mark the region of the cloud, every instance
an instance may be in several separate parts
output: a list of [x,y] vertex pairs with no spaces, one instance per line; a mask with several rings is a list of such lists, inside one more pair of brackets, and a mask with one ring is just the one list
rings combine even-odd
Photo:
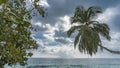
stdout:
[[[34,18],[34,22],[36,22],[40,21],[46,23],[55,24],[57,22],[56,18],[61,17],[65,15],[73,15],[74,11],[77,6],[82,5],[86,7],[93,6],[99,6],[104,9],[108,8],[108,6],[114,6],[118,4],[119,4],[119,0],[114,1],[112,0],[104,0],[106,1],[96,0],[98,1],[94,0],[90,1],[91,0],[84,0],[86,1],[82,0],[74,0],[76,1],[72,0],[45,0],[49,5],[51,7],[47,7],[46,14],[47,15],[45,19],[41,17],[38,16],[37,18]],[[108,2],[110,3],[105,3]]]
[[120,5],[116,5],[118,6],[110,7],[108,7],[105,11],[104,10],[102,14],[99,14],[97,20],[103,23],[107,23],[110,27],[112,32],[113,31],[120,31],[119,29],[120,29],[119,25],[120,25],[119,23],[120,19],[119,21],[120,16],[120,12],[119,14],[120,9]]
[[[115,58],[113,57],[119,58],[120,56],[120,55],[110,53],[105,50],[103,50],[103,52],[99,50],[98,51],[96,55],[91,56],[84,54],[81,53],[77,50],[79,49],[74,49],[72,40],[71,42],[69,41],[69,43],[64,43],[65,39],[65,38],[61,40],[64,40],[60,43],[59,44],[60,40],[58,41],[54,40],[56,41],[49,40],[51,39],[47,40],[46,38],[45,42],[43,39],[36,39],[37,43],[39,46],[39,48],[37,50],[33,51],[34,53],[33,57],[36,58],[36,57],[39,58],[37,57],[42,58]],[[104,46],[109,48],[110,49],[114,50],[118,50],[120,51],[119,47],[120,48],[119,44],[120,46],[119,40],[120,42],[120,34],[119,32],[115,32],[110,35],[112,35],[112,39],[111,42],[110,42],[106,40],[102,40],[103,42],[103,44]],[[70,40],[72,39],[68,39]]]
[[[114,25],[119,22],[115,22],[115,20],[119,15],[120,17],[120,12],[119,14],[120,9],[120,5],[118,5],[114,7],[108,7],[102,14],[98,15],[98,16],[97,20],[103,23],[105,23],[109,25],[111,29],[110,31],[110,35],[112,39],[110,40],[112,41],[108,41],[103,38],[102,39],[103,45],[113,50],[119,50],[120,52],[119,48],[120,48],[119,44],[120,45],[119,43],[120,39],[120,33],[118,30],[117,32],[115,28],[118,27]],[[120,28],[119,27],[119,29],[120,29]]]
[[88,55],[82,54],[77,50],[74,50],[73,46],[72,46],[69,44],[70,45],[66,44],[68,45],[54,46],[45,46],[44,48],[34,51],[34,55],[32,57],[36,58],[34,57],[44,58],[48,58],[49,55],[49,58],[88,58]]
[[65,43],[69,43],[70,40],[66,39],[67,37],[67,32],[66,31],[71,27],[70,24],[70,20],[69,22],[70,17],[66,15],[62,17],[59,17],[57,23],[54,25],[44,23],[46,24],[44,24],[40,22],[34,23],[33,24],[33,28],[37,30],[35,32],[33,31],[34,36],[35,38],[44,39],[49,40],[47,39],[52,40],[54,40],[56,42]]
[[[116,23],[115,21],[117,17],[118,19],[120,9],[119,5],[116,4],[116,2],[112,1],[111,0],[109,4],[101,4],[104,1],[98,0],[100,4],[96,3],[98,2],[96,1],[86,1],[88,2],[79,0],[78,1],[68,0],[70,1],[62,0],[58,0],[60,1],[54,0],[45,0],[48,4],[49,6],[47,12],[48,12],[48,16],[45,18],[36,17],[36,18],[32,20],[33,24],[32,22],[34,28],[38,30],[36,31],[38,32],[32,31],[32,36],[37,42],[37,43],[39,46],[38,50],[35,50],[33,51],[34,53],[33,57],[50,58],[107,58],[120,57],[119,55],[112,54],[104,50],[102,53],[99,49],[97,53],[97,54],[92,56],[92,57],[88,55],[80,53],[77,48],[76,51],[73,46],[74,37],[76,36],[76,33],[72,34],[72,37],[68,38],[66,32],[71,26],[69,20],[72,15],[73,15],[75,7],[82,4],[86,7],[92,5],[97,5],[95,4],[102,6],[103,9],[104,7],[104,10],[102,14],[100,14],[97,20],[103,22],[104,24],[104,22],[110,25],[111,30],[110,34],[112,38],[112,40],[110,41],[108,41],[103,38],[102,37],[103,45],[111,49],[116,50],[120,50],[120,46],[119,48],[120,42],[119,44],[120,38],[120,33],[119,31],[115,31],[116,26],[119,27],[118,23],[119,21],[119,18]],[[113,2],[118,6],[113,6]],[[117,1],[118,3],[118,0]],[[106,6],[103,6],[104,5]]]
[[117,7],[112,7],[108,8],[101,14],[99,14],[97,20],[103,22],[108,23],[112,23],[116,17],[120,14],[119,12],[120,6],[115,6]]
[[103,45],[109,48],[110,49],[120,51],[120,42],[119,44],[120,38],[120,32],[113,32],[109,35],[111,36],[111,41],[108,41],[104,39],[102,39],[103,43]]
[[44,7],[50,7],[50,6],[47,1],[48,0],[41,0],[37,3],[40,5]]
[[61,27],[62,26],[64,31],[66,31],[71,27],[70,22],[70,16],[64,15],[64,16],[59,18],[60,20],[58,21],[62,21],[58,23],[58,27],[61,23]]
[[[47,1],[48,0],[41,0],[36,4],[38,4],[44,7],[50,7],[50,6]],[[34,0],[26,0],[28,6],[32,4]]]
[[[39,46],[38,50],[34,51],[34,53],[33,57],[37,57],[46,58],[44,57],[48,58],[48,56],[51,58],[106,58],[104,57],[108,58],[107,57],[111,58],[114,57],[118,57],[118,55],[111,56],[114,55],[104,50],[105,51],[101,52],[100,49],[97,54],[92,56],[92,57],[88,55],[80,53],[77,48],[76,51],[73,46],[73,43],[74,37],[70,38],[68,38],[66,32],[68,29],[69,28],[71,27],[69,19],[70,19],[70,16],[66,15],[65,16],[59,17],[57,23],[54,25],[48,24],[44,24],[40,22],[39,22],[33,25],[35,25],[35,26],[38,30],[39,31],[34,34],[37,35],[33,37],[35,37],[37,42]],[[110,42],[102,38],[103,44],[105,46],[111,49],[115,50],[119,50],[120,33],[118,32],[111,32],[112,40]],[[106,14],[103,11],[104,15]],[[36,27],[37,26],[39,27]],[[75,37],[75,34],[74,35]],[[115,44],[117,45],[114,45]]]
[[[120,56],[120,55],[116,54],[109,53],[108,51],[104,50],[102,51],[98,50],[97,54],[92,56],[85,54],[80,53],[78,50],[79,49],[74,49],[72,41],[71,43],[64,44],[60,44],[58,43],[54,45],[56,46],[46,46],[49,44],[45,45],[45,42],[38,40],[37,39],[37,43],[40,44],[38,50],[36,50],[34,51],[34,55],[31,57],[36,58],[115,58],[113,57],[119,58]],[[119,41],[115,42],[108,42],[105,41],[103,42],[105,46],[111,49],[116,50],[120,48],[118,47],[117,46],[119,46],[119,42],[118,44]],[[118,39],[117,37],[117,39],[113,37],[113,40],[111,41],[114,41]],[[116,47],[114,47],[113,46],[115,43],[116,45]]]
[[[107,41],[106,39],[102,38],[101,37],[102,41],[103,46],[104,46],[112,50],[116,51],[120,51],[120,47],[119,44],[120,46],[119,40],[120,42],[120,31],[116,31],[116,30],[117,25],[115,24],[119,22],[115,22],[116,18],[120,16],[119,10],[120,12],[120,6],[118,5],[114,7],[108,7],[102,14],[98,15],[97,21],[98,20],[99,21],[107,24],[110,25],[111,30],[110,31],[111,41]],[[108,52],[104,50],[103,52],[99,51],[98,52],[95,56],[92,57],[96,58],[94,57],[100,58],[98,57],[103,58],[115,58],[113,57],[119,58],[120,56],[120,55],[116,54],[113,54]],[[119,27],[118,29],[120,29]]]

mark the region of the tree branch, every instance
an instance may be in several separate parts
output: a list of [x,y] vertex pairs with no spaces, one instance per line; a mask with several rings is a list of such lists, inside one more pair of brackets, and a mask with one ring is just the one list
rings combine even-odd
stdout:
[[101,45],[100,46],[100,47],[112,53],[116,54],[120,54],[120,51],[116,51],[109,49],[108,48]]

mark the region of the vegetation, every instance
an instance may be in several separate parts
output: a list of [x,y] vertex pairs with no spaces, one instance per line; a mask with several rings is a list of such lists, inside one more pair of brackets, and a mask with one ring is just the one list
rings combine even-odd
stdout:
[[113,51],[103,46],[102,47],[102,43],[100,37],[101,36],[102,36],[108,40],[109,40],[110,42],[111,38],[109,34],[110,29],[108,25],[95,20],[95,17],[97,17],[97,14],[102,13],[102,11],[100,7],[98,7],[92,6],[87,9],[86,9],[82,6],[80,6],[76,8],[75,13],[73,17],[71,17],[71,22],[72,26],[73,24],[78,24],[78,26],[73,26],[67,31],[68,36],[70,37],[71,35],[74,31],[78,32],[76,37],[75,38],[74,43],[74,47],[75,49],[77,45],[80,52],[90,54],[92,56],[94,53],[95,55],[98,50],[98,47],[101,47],[99,48],[104,49],[110,52],[119,54],[120,52],[118,51]]
[[44,13],[43,8],[39,5],[37,4],[39,0],[34,0],[34,2],[30,5],[33,6],[28,9],[26,0],[0,0],[0,8],[1,6],[0,11],[0,67],[3,68],[5,64],[7,64],[11,66],[14,65],[19,64],[23,66],[25,65],[27,60],[29,59],[27,58],[32,56],[32,53],[28,51],[31,49],[37,49],[38,47],[35,40],[32,39],[30,35],[31,35],[31,31],[30,30],[31,26],[31,22],[32,16],[33,11],[38,11],[44,18]]
[[[40,1],[38,0],[34,0],[34,2],[32,2],[31,7],[29,7],[28,9],[26,0],[0,0],[0,37],[0,64],[1,68],[3,68],[5,64],[7,64],[11,66],[14,65],[19,64],[23,66],[26,64],[27,64],[28,57],[31,57],[33,54],[28,50],[33,49],[37,49],[38,47],[35,40],[32,39],[30,35],[31,35],[31,20],[34,15],[31,14],[36,11],[37,11],[44,17],[45,12],[41,6],[37,4]],[[104,37],[108,40],[110,41],[111,38],[109,34],[110,29],[108,25],[104,23],[100,23],[99,21],[94,20],[94,19],[97,15],[97,14],[102,12],[100,8],[99,7],[95,7],[93,6],[86,9],[82,6],[80,6],[76,8],[74,16],[71,19],[71,24],[78,24],[78,26],[73,26],[69,29],[67,33],[69,37],[70,37],[73,32],[76,31],[78,32],[77,36],[75,38],[74,43],[74,47],[78,46],[78,48],[80,52],[90,54],[91,56],[97,52],[99,47],[102,49],[104,49],[110,52],[119,54],[120,52],[118,51],[113,51],[103,46],[100,38],[100,35]]]

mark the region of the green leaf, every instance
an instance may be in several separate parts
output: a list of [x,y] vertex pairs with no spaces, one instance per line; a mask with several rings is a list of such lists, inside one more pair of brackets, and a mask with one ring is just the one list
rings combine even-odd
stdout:
[[28,55],[30,58],[33,54],[32,53],[28,53],[28,50],[33,49],[37,49],[38,47],[38,45],[37,45],[35,40],[31,37],[31,30],[30,26],[32,26],[31,21],[32,17],[31,13],[32,13],[37,10],[43,17],[44,11],[42,9],[44,8],[39,7],[35,8],[34,3],[37,4],[37,2],[39,1],[35,0],[33,4],[32,2],[33,7],[31,7],[32,11],[27,9],[26,6],[26,0],[0,0],[0,4],[4,4],[2,5],[1,5],[0,18],[1,22],[0,20],[0,46],[1,44],[0,49],[0,55],[1,57],[0,62],[0,66],[4,66],[6,64],[10,65],[10,66],[18,64],[23,65],[25,65],[27,61]]
[[33,54],[34,53],[27,53],[29,54],[27,55],[31,57]]
[[7,2],[9,0],[0,0],[0,5]]

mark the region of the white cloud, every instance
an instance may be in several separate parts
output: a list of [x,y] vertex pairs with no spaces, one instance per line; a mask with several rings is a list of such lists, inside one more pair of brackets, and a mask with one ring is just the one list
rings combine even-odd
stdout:
[[[98,15],[98,16],[97,20],[103,22],[103,23],[107,23],[108,24],[112,26],[110,27],[114,27],[111,25],[114,24],[114,20],[119,14],[120,16],[119,10],[120,12],[120,6],[118,5],[119,6],[107,8],[102,14]],[[120,51],[120,42],[119,44],[120,38],[120,32],[119,32],[112,30],[111,30],[110,34],[111,38],[111,41],[108,41],[102,38],[103,47],[104,46],[108,48],[116,51]],[[120,56],[120,55],[116,54],[109,53],[109,52],[104,50],[103,52],[100,51],[99,50],[97,54],[92,57],[95,58],[115,58],[113,57],[119,58]]]
[[[61,45],[61,46],[47,46],[44,49],[42,48],[40,51],[38,50],[34,52],[34,54],[33,57],[40,57],[40,58],[89,58],[89,56],[88,55],[82,54],[77,49],[76,50],[73,48],[73,46],[70,46],[70,44],[67,45]],[[41,51],[44,50],[44,51]],[[69,46],[68,46],[69,45]]]
[[[98,15],[98,16],[97,20],[103,22],[104,23],[108,23],[106,24],[111,25],[109,26],[113,28],[114,26],[113,27],[114,21],[114,20],[119,14],[120,16],[119,10],[120,12],[120,5],[115,6],[117,7],[111,7],[106,9],[102,14]],[[119,47],[120,48],[119,44],[120,46],[119,40],[120,42],[120,32],[117,32],[113,30],[110,31],[111,41],[108,41],[104,39],[102,39],[103,43],[103,45],[111,49],[115,50],[119,50],[120,51]],[[109,56],[108,55],[108,57],[109,57]]]
[[120,32],[112,32],[111,35],[112,39],[117,39],[115,40],[120,39]]
[[60,17],[59,16],[58,21],[55,25],[55,27],[57,27],[58,29],[58,26],[61,30],[66,31],[71,27],[70,22],[70,16],[66,15],[62,16],[64,17]]
[[118,5],[119,6],[107,8],[102,14],[99,14],[97,20],[102,22],[105,23],[112,23],[114,20],[116,16],[120,14],[119,12],[120,6]]
[[[73,43],[74,42],[72,42],[65,44],[60,44],[58,43],[54,45],[56,46],[49,46],[50,42],[56,43],[55,42],[57,41],[51,41],[49,38],[50,41],[45,42],[39,39],[36,40],[39,45],[39,46],[38,50],[35,50],[34,53],[33,57],[35,58],[35,57],[39,58],[37,57],[42,58],[115,58],[113,57],[119,58],[120,56],[119,55],[110,53],[105,50],[104,50],[102,53],[99,49],[96,55],[91,56],[84,54],[80,53],[77,48],[75,49],[74,50]],[[103,45],[109,48],[109,49],[116,50],[120,50],[120,46],[118,45],[120,45],[119,40],[120,42],[120,38],[117,36],[120,36],[120,33],[118,32],[113,32],[115,33],[111,33],[112,39],[110,42],[106,40],[101,40],[103,41]]]
[[39,1],[39,5],[40,5],[44,7],[50,7],[50,6],[47,1],[48,0],[41,0]]
[[[39,22],[35,24],[36,26],[37,24],[40,29],[43,28],[44,28],[44,29],[40,30],[39,33],[41,30],[42,34],[45,38],[45,39],[40,38],[36,40],[40,47],[39,46],[38,50],[35,50],[34,53],[33,57],[48,58],[107,58],[120,57],[119,55],[115,55],[114,53],[114,55],[104,50],[105,51],[101,52],[100,49],[95,56],[94,54],[92,57],[88,55],[83,54],[78,51],[78,49],[75,50],[73,46],[73,38],[67,38],[65,34],[65,30],[66,31],[71,27],[69,19],[70,19],[70,16],[66,15],[65,16],[59,17],[58,20],[55,25],[47,24],[43,24]],[[110,24],[112,24],[114,20],[114,19],[119,13],[118,14],[119,9],[118,5],[117,7],[108,8],[102,13],[104,14],[99,15],[98,19],[97,20]],[[118,32],[112,31],[110,35],[111,35],[112,39],[111,41],[108,41],[104,39],[102,39],[103,43],[103,45],[111,49],[116,50],[120,50],[120,46],[118,45],[120,45],[119,40],[120,42],[120,32]],[[69,42],[67,43],[60,43],[58,42],[62,40],[65,41]],[[55,40],[57,37],[57,41]],[[36,32],[35,35],[37,34]],[[42,30],[45,30],[43,31]]]
[[42,44],[44,41],[44,44],[48,44],[48,45],[54,42],[54,37],[53,37],[55,33],[54,31],[54,27],[53,27],[49,24],[43,24],[40,22],[36,22],[38,23],[33,24],[33,28],[37,30],[36,31],[32,31],[32,37],[37,41],[39,45],[41,45],[41,41],[40,44],[38,40],[43,41]]
[[[50,6],[47,1],[48,0],[41,0],[36,4],[38,4],[44,7],[45,8],[50,7]],[[34,0],[26,0],[27,4],[28,9],[29,8],[32,7],[32,4]]]
[[43,36],[52,41],[54,41],[54,36],[53,38],[54,34],[53,32],[53,34],[51,33],[49,34],[43,34]]
[[108,41],[104,39],[102,39],[103,43],[103,45],[104,45],[109,48],[115,50],[119,50],[120,52],[120,42],[119,44],[120,38],[120,32],[113,32],[109,35],[111,36],[111,41]]

